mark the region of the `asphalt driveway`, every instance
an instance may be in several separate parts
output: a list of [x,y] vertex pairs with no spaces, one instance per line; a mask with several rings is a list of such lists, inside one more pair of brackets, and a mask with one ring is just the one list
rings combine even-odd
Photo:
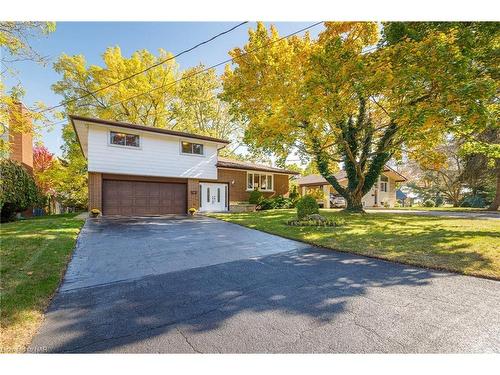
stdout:
[[45,321],[29,348],[30,352],[150,352],[154,353],[275,352],[349,352],[353,353],[388,352],[500,352],[500,282],[427,270],[314,247],[213,219],[155,219],[108,219],[97,222],[88,221],[80,238],[64,282],[48,311]]

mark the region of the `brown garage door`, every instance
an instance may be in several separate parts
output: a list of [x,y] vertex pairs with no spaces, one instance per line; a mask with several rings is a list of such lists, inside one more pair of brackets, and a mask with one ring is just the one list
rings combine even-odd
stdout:
[[139,181],[103,180],[103,187],[102,195],[103,205],[103,214],[108,215],[139,215],[185,214],[187,202],[186,197],[186,184],[180,183],[149,182]]

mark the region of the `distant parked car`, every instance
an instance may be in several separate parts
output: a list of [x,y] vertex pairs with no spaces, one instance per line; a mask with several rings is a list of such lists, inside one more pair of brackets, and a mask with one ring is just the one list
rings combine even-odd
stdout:
[[330,206],[333,208],[341,208],[346,207],[346,202],[345,198],[339,195],[330,194]]

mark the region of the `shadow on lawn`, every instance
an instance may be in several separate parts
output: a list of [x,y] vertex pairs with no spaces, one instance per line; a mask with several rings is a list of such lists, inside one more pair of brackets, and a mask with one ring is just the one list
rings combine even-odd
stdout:
[[[219,329],[227,320],[241,313],[279,312],[281,316],[310,318],[320,325],[331,321],[338,315],[344,313],[350,300],[365,294],[370,287],[404,286],[414,288],[427,285],[431,278],[450,275],[430,272],[348,254],[337,253],[312,248],[306,251],[273,255],[258,259],[239,261],[145,278],[137,281],[61,293],[56,298],[46,317],[46,323],[33,343],[32,348],[45,347],[51,352],[89,352],[109,350],[119,350],[124,346],[145,341],[170,332],[174,335],[210,332]],[[263,330],[276,330],[276,321],[260,321]],[[154,351],[169,352],[168,344],[161,345],[157,343]],[[245,335],[243,324],[240,334]],[[291,322],[290,327],[297,329]]]
[[[321,213],[331,218],[341,218],[345,223],[339,228],[309,227],[289,227],[284,223],[294,215],[293,210],[244,214],[231,220],[250,227],[296,239],[307,241],[316,245],[400,262],[488,277],[499,278],[498,263],[494,263],[494,247],[500,243],[500,232],[481,228],[488,221],[475,219],[474,224],[477,228],[471,228],[470,218],[449,218],[425,216],[377,214],[371,213],[361,215],[348,213],[322,211]],[[446,226],[442,226],[445,219]],[[481,246],[485,251],[480,251]]]

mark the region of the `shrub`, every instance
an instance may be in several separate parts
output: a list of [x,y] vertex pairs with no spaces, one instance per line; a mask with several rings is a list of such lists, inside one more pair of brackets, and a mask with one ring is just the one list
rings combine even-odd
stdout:
[[292,201],[297,201],[300,197],[299,192],[298,194],[298,189],[297,185],[293,185],[289,194],[289,199]]
[[435,202],[432,200],[428,199],[423,202],[423,206],[426,207],[435,207]]
[[275,207],[275,203],[273,199],[269,198],[264,198],[260,200],[260,201],[258,209],[261,210],[265,210],[274,209]]
[[0,199],[1,221],[7,221],[12,220],[17,212],[23,211],[30,207],[37,205],[41,201],[42,197],[37,187],[33,177],[28,173],[22,165],[17,162],[6,159],[0,160],[0,173],[1,177],[0,188]]
[[290,208],[291,202],[289,199],[282,196],[275,196],[277,197],[267,198],[262,198],[259,204],[259,209],[262,210],[275,209]]
[[309,195],[306,195],[299,199],[296,206],[297,208],[297,216],[300,220],[308,215],[317,214],[319,213],[319,208],[318,203],[317,203],[315,198]]
[[464,207],[482,208],[488,205],[487,204],[487,203],[483,196],[477,195],[470,195],[472,196],[465,197],[459,206]]
[[254,204],[259,204],[263,198],[263,193],[257,190],[254,190],[250,193],[249,198],[249,203]]
[[272,199],[274,207],[275,208],[286,208],[286,207],[288,204],[288,199],[284,197],[281,195],[280,195],[273,198]]

